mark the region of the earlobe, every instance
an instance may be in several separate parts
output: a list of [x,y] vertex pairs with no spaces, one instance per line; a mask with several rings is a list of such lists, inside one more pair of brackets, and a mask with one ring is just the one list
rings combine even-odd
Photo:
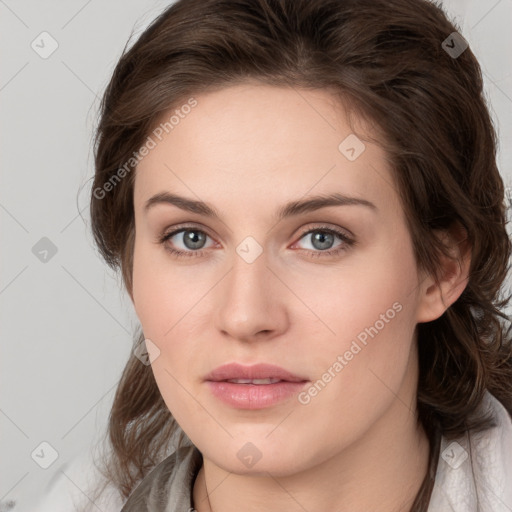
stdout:
[[420,293],[417,319],[417,323],[429,322],[441,317],[444,313],[460,296],[468,284],[471,259],[471,250],[465,230],[460,226],[447,231],[438,231],[439,237],[449,249],[451,257],[441,255],[441,266],[437,283],[433,275],[424,276],[420,286]]

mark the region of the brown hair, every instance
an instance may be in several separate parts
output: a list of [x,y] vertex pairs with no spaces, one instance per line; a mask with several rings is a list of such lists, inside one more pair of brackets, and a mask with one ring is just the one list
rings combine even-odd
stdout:
[[[95,175],[90,203],[93,235],[103,257],[112,268],[121,270],[126,289],[131,292],[134,233],[133,184],[137,160],[132,157],[165,112],[184,104],[195,94],[249,80],[277,86],[330,90],[350,102],[385,135],[380,141],[388,154],[407,218],[419,268],[438,275],[441,255],[448,254],[435,231],[462,225],[471,248],[470,278],[462,295],[438,320],[417,325],[420,372],[417,398],[418,416],[431,441],[431,466],[411,510],[415,512],[427,510],[437,459],[440,433],[452,439],[471,429],[482,430],[493,425],[492,418],[476,413],[487,389],[512,413],[512,341],[503,321],[509,320],[502,310],[510,300],[500,294],[507,273],[512,244],[506,232],[506,211],[503,182],[496,166],[496,134],[485,102],[480,66],[469,47],[456,57],[441,44],[457,29],[439,6],[425,0],[179,0],[159,15],[128,51],[126,46],[103,96],[95,143]],[[179,434],[178,445],[186,438],[164,403],[150,368],[131,355],[122,374],[109,418],[108,433],[112,451],[103,473],[126,498],[139,480],[167,454],[173,434]],[[126,171],[121,179],[112,181],[123,166]],[[136,344],[145,339],[141,331],[135,335]]]

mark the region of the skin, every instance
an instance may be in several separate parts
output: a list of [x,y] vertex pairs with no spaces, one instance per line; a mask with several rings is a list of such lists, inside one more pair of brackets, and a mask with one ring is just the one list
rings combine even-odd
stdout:
[[[440,284],[418,270],[404,214],[383,147],[363,139],[365,135],[377,136],[357,115],[350,126],[343,110],[328,91],[279,88],[249,82],[196,96],[198,105],[152,149],[137,167],[134,195],[136,233],[134,255],[132,299],[145,336],[161,350],[152,367],[158,387],[173,416],[203,455],[204,461],[193,488],[194,507],[198,512],[338,510],[408,511],[427,471],[429,442],[422,428],[418,427],[415,405],[418,371],[415,325],[436,319],[460,296],[467,282],[468,258],[461,265],[446,261]],[[214,397],[202,379],[220,364],[270,362],[316,382],[351,345],[359,333],[372,326],[397,302],[403,307],[306,406],[295,397],[265,409],[245,410],[232,408]],[[373,202],[377,210],[359,205],[331,206],[276,222],[273,215],[285,202],[334,191]],[[207,234],[200,256],[176,258],[157,242],[159,236],[184,223]],[[153,195],[165,191],[212,204],[221,214],[221,221],[185,211],[172,204],[158,204],[144,212],[144,203]],[[357,243],[351,247],[335,236],[327,249],[345,247],[338,255],[325,256],[308,229],[337,228],[354,236]],[[367,148],[354,162],[347,159],[337,147],[355,129]],[[248,236],[255,238],[263,252],[250,264],[235,249]],[[262,458],[249,469],[236,455],[247,442],[255,444]],[[190,253],[197,249],[185,244],[182,231],[165,244]]]

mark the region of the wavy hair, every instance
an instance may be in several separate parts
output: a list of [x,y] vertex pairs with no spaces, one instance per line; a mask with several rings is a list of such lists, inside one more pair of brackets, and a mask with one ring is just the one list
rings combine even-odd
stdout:
[[[134,238],[133,187],[137,161],[133,156],[165,113],[201,93],[252,80],[280,87],[330,90],[368,120],[383,134],[378,141],[386,151],[406,216],[418,267],[437,277],[443,255],[450,256],[436,232],[461,225],[472,250],[468,284],[460,297],[438,320],[417,325],[419,368],[417,403],[418,416],[431,442],[430,468],[410,512],[427,510],[438,456],[439,434],[453,439],[471,429],[484,430],[493,425],[493,420],[478,410],[487,389],[512,413],[512,348],[511,327],[504,309],[511,298],[502,296],[511,253],[511,242],[506,230],[507,219],[504,185],[496,164],[497,135],[485,99],[481,69],[470,47],[456,57],[442,44],[457,31],[457,25],[449,20],[441,5],[425,0],[179,0],[164,10],[129,49],[125,46],[102,98],[94,148],[95,172],[90,202],[92,232],[99,251],[111,269],[121,270],[125,288],[131,293]],[[178,446],[188,439],[165,406],[150,366],[144,366],[132,353],[123,371],[110,412],[107,435],[111,451],[101,471],[126,499],[134,487],[170,450],[176,435]],[[135,345],[145,339],[140,329],[134,339]]]

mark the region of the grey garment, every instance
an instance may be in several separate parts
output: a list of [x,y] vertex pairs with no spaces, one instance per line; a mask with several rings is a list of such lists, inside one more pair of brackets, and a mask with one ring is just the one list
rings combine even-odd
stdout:
[[143,479],[133,491],[124,505],[120,512],[193,512],[192,492],[194,483],[203,461],[202,454],[194,445],[179,448],[151,470],[149,474]]

